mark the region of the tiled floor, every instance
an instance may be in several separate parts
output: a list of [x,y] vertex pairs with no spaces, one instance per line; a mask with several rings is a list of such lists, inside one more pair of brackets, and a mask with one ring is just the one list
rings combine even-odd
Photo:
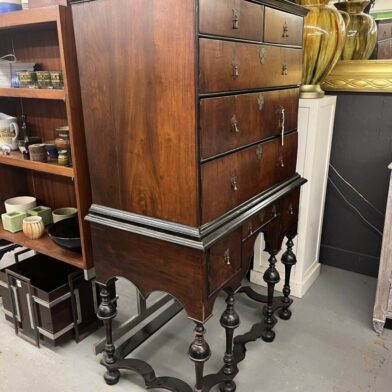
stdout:
[[[296,300],[293,306],[294,316],[289,322],[280,321],[276,327],[277,339],[272,345],[259,341],[248,345],[247,358],[240,365],[240,373],[237,379],[237,391],[246,392],[392,392],[392,331],[388,330],[380,337],[370,328],[376,283],[375,279],[332,268],[324,267],[320,277],[302,300]],[[92,345],[102,334],[102,328],[78,345],[72,342],[55,349],[44,347],[38,349],[15,336],[11,325],[0,316],[0,392],[139,392],[144,390],[141,377],[125,371],[118,385],[111,387],[105,385],[102,378],[103,369],[99,364],[99,358],[93,354]],[[148,360],[159,375],[171,375],[193,384],[193,366],[187,358],[187,349],[193,337],[193,325],[182,312],[151,339],[134,353],[136,357]],[[224,334],[218,322],[220,315],[224,308],[223,296],[216,302],[215,315],[206,325],[208,341],[214,353],[206,367],[207,372],[217,371],[221,366],[224,347]],[[261,311],[248,299],[238,296],[237,305],[242,321],[238,332],[244,332],[260,317]],[[135,295],[131,284],[121,281],[120,290],[120,308],[122,315],[131,313],[134,308],[133,301],[123,299]]]

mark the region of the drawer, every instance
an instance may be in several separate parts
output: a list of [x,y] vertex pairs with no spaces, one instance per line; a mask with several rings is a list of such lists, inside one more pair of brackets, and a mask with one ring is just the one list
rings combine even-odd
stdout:
[[[299,89],[288,89],[257,93],[246,94],[214,98],[208,98],[200,100],[200,130],[201,158],[203,159],[273,136],[279,135],[282,131],[282,124],[286,133],[297,128],[298,112]],[[284,123],[282,110],[284,108]]]
[[299,209],[300,193],[300,189],[296,189],[296,190],[292,192],[287,196],[283,198],[282,202],[281,223],[282,221],[283,232],[288,232],[286,231],[292,230],[296,231],[296,227],[298,219]]
[[298,85],[301,83],[302,70],[302,50],[298,49],[252,44],[206,39],[202,37],[199,41],[200,52],[199,55],[200,71],[200,82],[199,80],[200,93],[208,93],[281,86]]
[[209,295],[220,288],[241,270],[241,230],[239,229],[230,234],[220,241],[211,247],[208,253],[208,271]]
[[242,0],[199,0],[199,33],[238,38],[258,41],[262,41],[263,37],[264,6]]
[[389,40],[382,41],[378,43],[377,52],[377,59],[392,59],[392,39],[387,39]]
[[209,222],[276,184],[295,173],[297,146],[297,131],[285,136],[285,142],[282,148],[280,138],[278,138],[265,142],[208,162],[201,165],[202,220],[203,224]]
[[392,37],[392,23],[380,23],[378,26],[378,41],[387,39]]
[[294,15],[267,7],[265,9],[264,40],[266,42],[271,43],[302,46],[303,40],[303,18],[299,16]]
[[269,222],[278,217],[281,213],[281,201],[276,201],[262,210],[262,211],[257,214],[249,221],[245,223],[242,227],[242,240],[245,241],[255,234],[264,226]]

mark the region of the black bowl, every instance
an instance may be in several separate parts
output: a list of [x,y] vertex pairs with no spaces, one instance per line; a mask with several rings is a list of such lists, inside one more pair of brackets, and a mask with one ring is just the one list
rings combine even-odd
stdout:
[[52,225],[48,230],[48,234],[52,241],[53,241],[58,245],[64,248],[69,249],[76,250],[80,250],[81,246],[81,242],[80,235],[79,226],[77,217],[73,217],[68,219],[62,220]]

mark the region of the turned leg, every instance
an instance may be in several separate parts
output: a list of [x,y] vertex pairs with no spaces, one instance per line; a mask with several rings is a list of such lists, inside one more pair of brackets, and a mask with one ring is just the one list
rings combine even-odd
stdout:
[[105,354],[104,352],[103,363],[107,369],[104,376],[105,381],[108,385],[112,385],[116,384],[119,380],[120,376],[120,372],[115,369],[110,369],[110,367],[116,363],[115,351],[115,347],[113,343],[112,332],[112,320],[116,317],[117,313],[115,302],[115,299],[109,298],[111,297],[108,286],[104,285],[100,285],[100,291],[101,303],[98,308],[97,315],[98,318],[103,321],[105,327],[106,335]]
[[204,363],[210,358],[211,354],[210,348],[208,344],[204,339],[205,331],[204,325],[201,323],[196,323],[195,332],[195,338],[189,349],[189,353],[190,359],[194,362],[195,366],[196,380],[194,392],[198,392],[202,390],[202,384],[204,368]]
[[[240,325],[240,320],[238,315],[234,309],[234,303],[235,301],[234,296],[231,292],[227,297],[226,302],[227,306],[221,317],[220,322],[226,333],[226,351],[224,357],[224,366],[223,373],[228,376],[233,376],[236,371],[236,365],[234,360],[233,347],[233,340],[234,330]],[[236,384],[232,381],[226,381],[220,385],[220,392],[234,392],[236,389]]]
[[293,240],[294,236],[288,234],[287,248],[282,257],[282,262],[285,267],[285,284],[283,290],[284,298],[283,296],[282,302],[285,304],[279,313],[279,317],[284,320],[290,320],[292,313],[289,308],[291,302],[289,297],[291,292],[290,285],[291,268],[297,263],[296,257],[292,249],[294,245]]
[[267,305],[265,309],[265,328],[262,334],[262,339],[266,342],[272,342],[275,337],[275,333],[272,329],[274,324],[273,313],[273,308],[274,290],[275,286],[280,280],[279,272],[276,269],[275,265],[277,261],[275,256],[277,252],[270,252],[269,267],[265,272],[263,278],[267,284],[268,288],[268,300]]

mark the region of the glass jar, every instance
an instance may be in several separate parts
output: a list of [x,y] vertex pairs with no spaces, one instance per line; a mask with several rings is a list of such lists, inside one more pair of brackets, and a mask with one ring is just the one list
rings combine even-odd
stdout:
[[61,166],[69,166],[69,158],[68,151],[66,150],[59,150],[58,153],[58,164]]
[[64,127],[60,127],[56,128],[56,133],[55,146],[58,152],[65,150],[67,152],[69,163],[71,163],[71,148],[69,131],[69,127],[67,126],[62,126]]

